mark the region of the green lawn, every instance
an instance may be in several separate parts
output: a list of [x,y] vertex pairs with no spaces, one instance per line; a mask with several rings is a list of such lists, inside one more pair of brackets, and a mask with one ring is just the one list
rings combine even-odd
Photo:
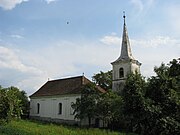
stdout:
[[115,132],[111,132],[106,130],[96,129],[82,129],[75,127],[71,127],[59,125],[49,124],[43,124],[39,122],[35,122],[22,120],[17,120],[19,121],[13,121],[4,126],[0,126],[0,135],[133,135],[135,134],[130,134]]

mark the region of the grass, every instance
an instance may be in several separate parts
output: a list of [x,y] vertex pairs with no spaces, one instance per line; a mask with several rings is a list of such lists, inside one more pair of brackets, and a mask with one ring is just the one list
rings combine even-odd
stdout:
[[135,134],[131,134],[116,132],[111,132],[107,130],[95,129],[83,129],[76,127],[71,127],[59,125],[49,124],[44,124],[39,122],[35,122],[26,120],[20,120],[16,121],[12,121],[9,123],[3,126],[0,126],[0,135],[133,135]]

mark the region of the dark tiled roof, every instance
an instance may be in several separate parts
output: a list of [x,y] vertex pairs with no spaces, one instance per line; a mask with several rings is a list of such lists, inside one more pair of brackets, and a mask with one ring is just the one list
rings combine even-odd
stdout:
[[[83,85],[90,83],[93,83],[85,77],[83,76],[76,76],[78,77],[74,77],[62,79],[49,81],[44,84],[40,89],[30,96],[30,97],[34,97],[49,96],[63,95],[68,94],[79,94],[81,93],[81,89]],[[105,92],[105,90],[98,86],[97,87],[100,92]]]

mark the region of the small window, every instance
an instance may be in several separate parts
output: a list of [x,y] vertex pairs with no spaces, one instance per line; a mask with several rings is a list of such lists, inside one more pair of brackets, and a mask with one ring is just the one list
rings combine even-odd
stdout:
[[41,104],[37,103],[37,114],[41,113],[40,112],[40,105]]
[[70,111],[70,115],[73,115],[74,111],[74,108],[73,110],[72,105],[75,103],[71,102]]
[[62,103],[59,103],[59,113],[57,114],[62,114]]
[[119,78],[125,77],[124,76],[124,70],[125,69],[121,68],[119,70]]

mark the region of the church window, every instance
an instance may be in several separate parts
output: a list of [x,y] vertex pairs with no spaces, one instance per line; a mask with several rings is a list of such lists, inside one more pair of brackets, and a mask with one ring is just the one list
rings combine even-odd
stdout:
[[62,103],[59,103],[59,114],[62,114]]
[[71,102],[70,110],[70,114],[73,115],[74,111],[74,108],[73,110],[72,105],[75,103]]
[[121,68],[119,70],[119,78],[125,77],[124,76],[124,70],[125,69]]
[[37,114],[41,113],[40,112],[40,105],[41,104],[37,103]]

